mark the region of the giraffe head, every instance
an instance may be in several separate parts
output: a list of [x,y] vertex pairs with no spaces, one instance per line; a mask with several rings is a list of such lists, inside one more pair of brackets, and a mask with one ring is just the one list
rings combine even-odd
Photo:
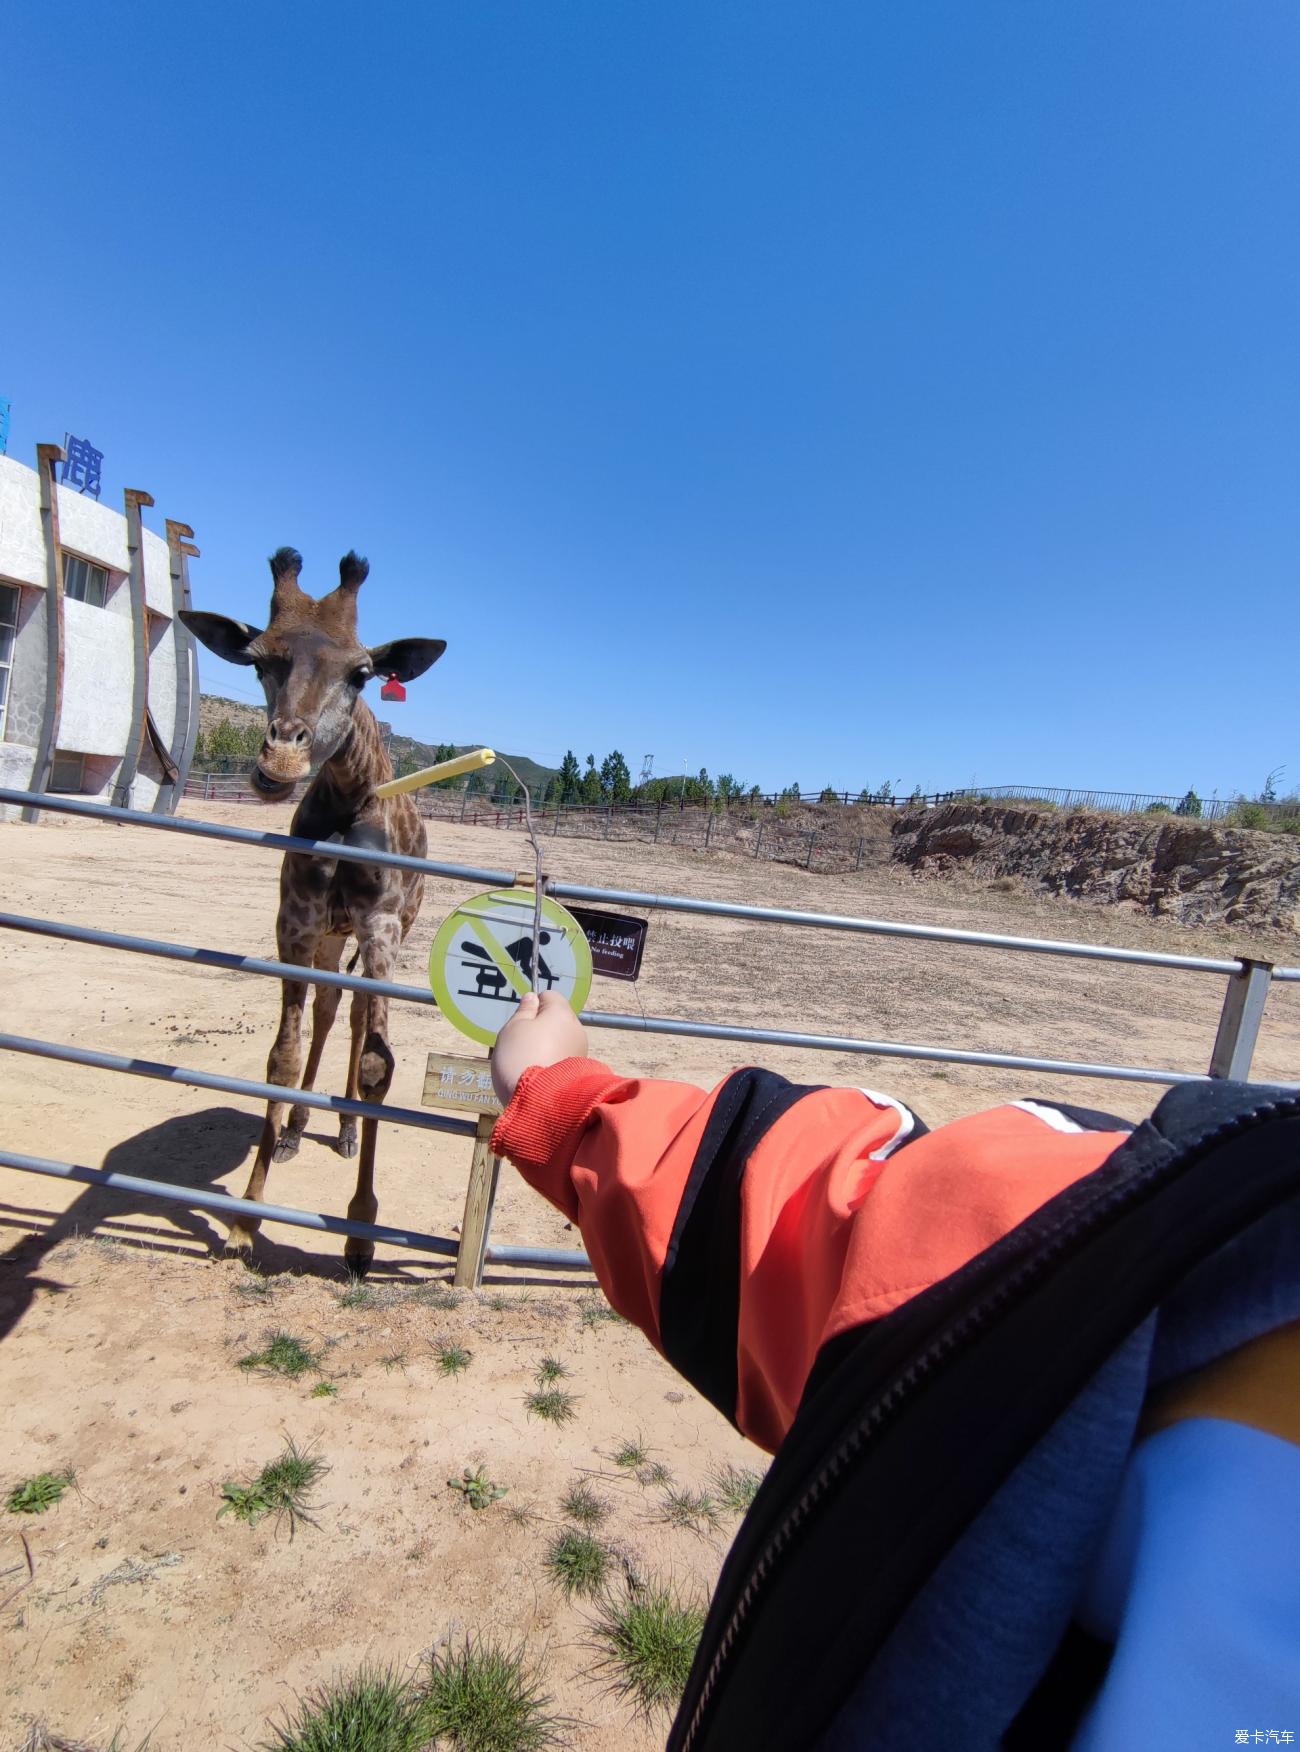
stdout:
[[340,562],[339,586],[317,601],[300,589],[301,555],[286,546],[271,557],[273,590],[269,623],[261,630],[221,615],[182,609],[180,617],[201,642],[225,660],[254,667],[267,695],[267,733],[250,780],[255,793],[267,801],[283,801],[299,780],[318,771],[343,745],[351,731],[353,712],[366,682],[381,673],[407,681],[425,672],[445,651],[445,641],[419,638],[402,639],[368,649],[357,634],[357,595],[368,574],[368,562],[350,551]]

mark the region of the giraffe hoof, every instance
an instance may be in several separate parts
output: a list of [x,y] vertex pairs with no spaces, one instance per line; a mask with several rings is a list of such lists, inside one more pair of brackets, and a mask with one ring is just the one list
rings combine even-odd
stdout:
[[289,1160],[297,1155],[301,1141],[301,1133],[286,1126],[273,1148],[272,1161],[277,1163]]
[[350,1275],[363,1278],[367,1276],[373,1262],[374,1250],[371,1243],[351,1237],[345,1245],[344,1255],[346,1267]]
[[358,1140],[357,1129],[355,1120],[350,1119],[342,1122],[337,1143],[337,1151],[342,1157],[350,1159],[356,1156],[358,1152]]
[[253,1232],[237,1226],[227,1236],[224,1247],[224,1253],[227,1258],[237,1258],[246,1260],[252,1255],[254,1243]]

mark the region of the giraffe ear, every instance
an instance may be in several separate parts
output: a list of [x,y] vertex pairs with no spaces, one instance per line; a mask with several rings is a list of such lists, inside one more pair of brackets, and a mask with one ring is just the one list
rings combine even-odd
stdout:
[[261,636],[260,630],[221,615],[182,608],[180,618],[198,640],[217,655],[227,661],[250,666],[255,661],[246,648]]
[[370,649],[370,654],[375,672],[383,676],[394,675],[403,683],[423,674],[444,653],[447,643],[443,640],[410,638],[397,640]]

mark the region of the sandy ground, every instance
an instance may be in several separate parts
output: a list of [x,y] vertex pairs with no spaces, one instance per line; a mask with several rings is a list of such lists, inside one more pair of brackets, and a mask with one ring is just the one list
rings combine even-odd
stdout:
[[[617,1442],[640,1431],[681,1482],[699,1488],[715,1465],[762,1460],[623,1324],[581,1321],[582,1286],[510,1285],[438,1307],[441,1266],[380,1248],[371,1306],[344,1307],[340,1244],[296,1230],[267,1229],[259,1255],[270,1289],[216,1256],[222,1226],[200,1215],[1,1169],[0,1482],[70,1465],[79,1487],[42,1519],[1,1515],[0,1600],[24,1578],[20,1530],[29,1536],[36,1578],[0,1612],[0,1735],[16,1744],[32,1715],[70,1736],[166,1749],[253,1747],[295,1695],[366,1658],[406,1663],[451,1634],[496,1629],[544,1657],[548,1685],[579,1749],[637,1748],[657,1741],[591,1684],[586,1619],[546,1582],[541,1560],[571,1479],[590,1471],[611,1503],[610,1537],[637,1570],[668,1569],[685,1589],[711,1586],[731,1523],[703,1538],[658,1523],[657,1492],[619,1474],[608,1459]],[[1079,1059],[1200,1069],[1207,1061],[1222,995],[1221,977],[654,914],[639,987],[596,981],[591,1007]],[[67,820],[0,830],[6,908],[177,941],[273,955],[276,855]],[[0,934],[3,1027],[16,1032],[261,1079],[279,997],[273,982],[4,933]],[[576,881],[1216,955],[1247,951],[1296,964],[1300,944],[1223,938],[1024,893],[917,881],[887,866],[839,877],[676,848],[559,839],[548,850],[554,875]],[[8,1148],[240,1193],[260,1121],[250,1105],[201,1091],[7,1055],[0,1058]],[[933,1124],[1005,1097],[1048,1093],[1139,1119],[1159,1096],[1157,1087],[772,1048],[760,1060],[800,1080],[860,1083],[902,1094]],[[380,1138],[380,1220],[451,1234],[460,1219],[469,1149],[463,1140],[388,1127]],[[271,1460],[286,1435],[317,1445],[329,1468],[314,1525],[297,1533],[217,1519],[221,1484]],[[621,1069],[711,1083],[746,1056],[724,1043],[621,1032],[596,1035],[593,1047]],[[333,1124],[314,1121],[298,1159],[272,1170],[272,1198],[342,1214],[352,1188],[351,1167],[332,1150]],[[315,1345],[341,1391],[332,1400],[234,1366],[275,1327]],[[435,1012],[404,1005],[394,1012],[395,1103],[419,1106],[426,1051],[467,1048]],[[493,1235],[498,1240],[572,1246],[577,1239],[506,1170]],[[1300,1078],[1300,987],[1275,988],[1255,1068],[1260,1077]],[[527,850],[520,836],[435,823],[435,858],[513,868]],[[579,1415],[559,1430],[527,1417],[522,1398],[544,1353],[567,1362]],[[432,931],[466,885],[432,881],[397,977],[421,983]],[[480,1462],[511,1494],[494,1508],[472,1515],[445,1481]],[[209,804],[207,814],[248,826],[283,827],[288,812]],[[464,1376],[442,1377],[432,1347],[447,1339],[474,1352]],[[332,1038],[318,1087],[343,1088],[346,1024]],[[129,1564],[155,1565],[142,1579],[105,1581]]]

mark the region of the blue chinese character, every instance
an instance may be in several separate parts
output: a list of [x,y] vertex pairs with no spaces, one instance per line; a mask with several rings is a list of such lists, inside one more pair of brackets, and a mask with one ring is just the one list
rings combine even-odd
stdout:
[[69,436],[62,470],[61,481],[65,485],[69,484],[99,500],[101,489],[101,474],[103,455],[85,440]]

